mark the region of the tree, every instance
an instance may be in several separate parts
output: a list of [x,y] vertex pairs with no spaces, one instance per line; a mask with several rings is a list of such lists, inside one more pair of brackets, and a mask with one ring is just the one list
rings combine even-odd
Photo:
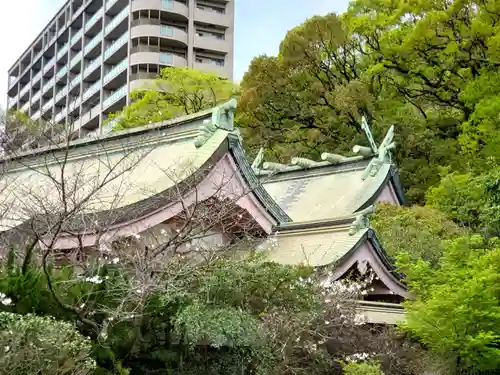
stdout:
[[371,222],[386,251],[393,257],[397,259],[403,254],[408,257],[413,261],[424,260],[434,267],[438,266],[438,263],[441,258],[444,248],[444,241],[453,239],[466,234],[466,230],[460,227],[451,220],[444,214],[434,209],[418,206],[404,207],[400,207],[393,205],[383,204],[377,206],[377,210],[375,214],[371,216]]
[[236,86],[230,81],[221,78],[214,74],[199,71],[188,68],[167,67],[161,70],[157,79],[149,86],[131,93],[132,103],[119,112],[109,117],[118,120],[112,129],[117,130],[137,126],[141,126],[166,120],[182,115],[192,114],[208,108],[212,108],[227,100],[236,93]]
[[461,225],[472,229],[473,231],[480,232],[489,237],[498,235],[500,228],[500,198],[498,193],[499,179],[499,170],[494,166],[488,171],[480,174],[466,173],[468,174],[452,173],[444,174],[439,185],[430,188],[427,195],[428,205],[441,211],[454,221]]
[[88,375],[92,374],[96,366],[95,362],[91,357],[92,346],[90,341],[82,336],[71,323],[59,321],[49,317],[41,317],[29,314],[22,315],[0,312],[0,375],[36,375],[42,373],[58,375]]
[[377,55],[366,46],[365,38],[359,35],[356,22],[350,18],[330,15],[314,17],[290,31],[281,43],[279,56],[275,57],[261,56],[253,60],[241,83],[241,101],[238,121],[246,140],[246,147],[252,150],[262,146],[269,150],[268,156],[284,163],[296,155],[317,159],[322,152],[350,153],[354,144],[367,144],[361,128],[361,115],[367,118],[376,138],[382,136],[390,125],[397,126],[396,139],[398,146],[395,155],[408,196],[412,202],[424,203],[426,189],[439,181],[438,167],[442,165],[458,166],[461,160],[458,154],[458,123],[448,110],[439,110],[435,105],[405,96],[391,83],[394,77],[379,69],[374,69],[377,65]]
[[353,1],[346,16],[355,32],[363,42],[364,52],[370,55],[374,64],[370,69],[372,74],[381,74],[387,78],[388,83],[419,110],[425,118],[437,112],[441,118],[440,132],[460,141],[461,151],[465,156],[463,166],[484,167],[484,159],[498,157],[498,141],[496,127],[498,112],[498,37],[499,4],[495,1],[437,1],[421,0],[410,3],[402,1],[383,2],[368,0]]
[[448,242],[440,259],[438,268],[433,267],[427,262],[421,260],[416,263],[408,258],[406,264],[402,263],[411,290],[417,299],[406,302],[407,318],[403,328],[412,334],[436,353],[451,360],[457,370],[471,369],[476,370],[488,370],[497,369],[500,364],[499,332],[500,316],[499,298],[500,292],[500,251],[497,240],[486,240],[479,236],[457,238]]

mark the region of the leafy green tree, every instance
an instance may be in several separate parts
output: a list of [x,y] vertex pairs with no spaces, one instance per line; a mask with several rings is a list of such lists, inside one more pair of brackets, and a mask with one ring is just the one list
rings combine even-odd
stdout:
[[361,115],[368,119],[376,138],[381,138],[391,124],[397,126],[396,139],[398,146],[395,156],[409,197],[413,202],[423,202],[427,188],[439,181],[438,166],[445,165],[457,166],[461,161],[458,152],[458,129],[459,125],[452,109],[444,109],[421,100],[412,99],[402,94],[397,86],[392,83],[393,77],[380,69],[373,69],[377,64],[377,56],[366,47],[365,41],[356,31],[356,21],[350,18],[330,15],[313,17],[290,31],[282,42],[278,57],[259,56],[253,60],[241,83],[241,98],[237,119],[245,137],[246,148],[266,147],[268,157],[284,162],[295,155],[316,158],[324,151],[348,154],[354,144],[367,144],[361,128]]
[[168,67],[163,69],[151,85],[131,93],[132,103],[121,111],[109,117],[116,118],[117,122],[114,126],[115,130],[139,126],[170,119],[174,117],[198,112],[202,110],[214,107],[221,102],[226,100],[236,93],[236,86],[230,81],[221,78],[214,74],[187,68]]
[[460,225],[470,228],[474,231],[481,232],[488,236],[498,236],[500,228],[500,196],[499,192],[500,176],[500,171],[496,168],[491,168],[490,170],[481,174],[477,175],[470,173],[465,174],[455,173],[444,174],[439,185],[429,189],[427,196],[428,206],[438,209]]
[[483,168],[485,159],[498,157],[498,133],[497,129],[499,94],[498,84],[499,44],[498,39],[500,8],[498,2],[493,0],[477,1],[462,0],[450,2],[446,1],[418,0],[413,2],[395,1],[357,0],[351,3],[346,18],[352,26],[354,33],[362,40],[364,53],[369,55],[374,63],[370,70],[371,74],[386,76],[388,83],[417,108],[424,117],[437,113],[441,119],[439,127],[446,136],[460,141],[461,151],[465,156],[463,167],[471,166]]
[[453,239],[465,234],[465,230],[461,228],[440,211],[433,209],[419,206],[403,207],[387,204],[377,205],[377,210],[370,220],[385,249],[389,254],[397,259],[402,254],[407,254],[412,261],[423,260],[436,267],[444,249],[443,241]]
[[416,299],[406,302],[406,322],[402,327],[426,345],[429,349],[445,358],[449,358],[458,370],[470,369],[477,370],[488,370],[497,369],[500,364],[499,330],[500,322],[500,248],[497,240],[486,240],[480,236],[458,238],[448,242],[437,268],[422,260],[415,262],[408,257],[401,265],[407,275],[409,286]]

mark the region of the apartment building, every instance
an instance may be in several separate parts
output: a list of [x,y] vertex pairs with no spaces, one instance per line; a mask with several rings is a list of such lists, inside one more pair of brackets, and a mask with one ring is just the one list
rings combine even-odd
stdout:
[[8,109],[19,109],[35,119],[41,118],[59,123],[71,123],[79,136],[102,131],[104,122],[108,115],[121,109],[129,102],[129,92],[141,87],[156,76],[160,69],[167,66],[188,67],[216,73],[222,77],[232,79],[233,63],[234,0],[69,0],[10,69],[8,73]]

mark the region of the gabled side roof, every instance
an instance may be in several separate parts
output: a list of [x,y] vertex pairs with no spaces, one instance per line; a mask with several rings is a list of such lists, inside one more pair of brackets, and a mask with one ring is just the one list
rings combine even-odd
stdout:
[[137,220],[157,210],[191,190],[212,171],[224,155],[230,155],[237,169],[231,173],[246,183],[249,192],[278,224],[291,220],[272,199],[259,183],[245,157],[232,122],[235,104],[230,102],[214,109],[179,118],[159,124],[109,134],[101,139],[79,140],[62,147],[51,147],[9,157],[2,160],[4,172],[0,182],[0,209],[8,214],[0,219],[1,231],[9,230],[39,215],[37,222],[41,225],[49,221],[48,214],[57,214],[61,206],[61,180],[65,182],[67,194],[71,194],[70,199],[86,201],[80,213],[68,223],[66,229],[78,231],[89,227],[89,222],[98,224],[102,227],[115,226],[131,220]]
[[339,279],[354,266],[361,267],[368,264],[387,288],[395,294],[405,298],[409,296],[406,286],[402,283],[403,275],[397,272],[390,258],[380,244],[373,230],[368,225],[360,226],[355,226],[355,217],[351,216],[329,221],[316,221],[282,224],[274,236],[267,240],[261,247],[268,250],[268,259],[280,263],[293,265],[304,264],[321,268],[334,268],[333,279]]

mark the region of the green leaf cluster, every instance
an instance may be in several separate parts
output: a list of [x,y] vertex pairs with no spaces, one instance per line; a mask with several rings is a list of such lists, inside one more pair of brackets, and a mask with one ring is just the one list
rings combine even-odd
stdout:
[[214,74],[187,68],[168,67],[161,70],[157,78],[148,83],[145,87],[131,93],[131,104],[125,107],[122,111],[112,114],[109,121],[114,120],[113,130],[117,130],[146,125],[159,122],[183,115],[195,113],[205,109],[211,108],[231,98],[236,92],[236,87],[231,81],[221,78]]
[[409,257],[401,263],[412,291],[417,299],[406,302],[407,314],[407,322],[402,326],[432,350],[451,360],[459,369],[490,370],[497,369],[500,364],[500,349],[498,345],[500,337],[499,327],[500,321],[500,248],[497,240],[486,240],[480,236],[471,236],[448,241],[437,268],[422,259],[415,264]]

